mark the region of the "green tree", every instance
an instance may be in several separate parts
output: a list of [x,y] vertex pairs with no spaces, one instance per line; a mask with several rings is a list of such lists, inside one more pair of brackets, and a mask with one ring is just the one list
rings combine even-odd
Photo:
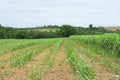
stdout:
[[76,31],[74,27],[70,25],[62,25],[60,28],[60,32],[63,37],[69,37],[71,35],[75,34]]
[[0,39],[3,39],[4,37],[2,32],[0,32]]
[[15,34],[15,38],[23,39],[26,38],[26,34],[24,30],[16,30]]
[[89,29],[93,29],[93,24],[90,24],[89,27]]

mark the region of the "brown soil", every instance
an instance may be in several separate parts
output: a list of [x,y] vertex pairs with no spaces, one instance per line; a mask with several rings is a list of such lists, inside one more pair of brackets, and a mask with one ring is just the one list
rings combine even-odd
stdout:
[[[98,63],[94,61],[93,64],[93,65],[95,72],[95,80],[119,80],[116,76],[115,78],[115,74],[110,71],[107,71],[109,70],[103,67]],[[78,47],[77,49],[78,46],[73,45],[73,48],[78,55],[82,55],[82,56],[86,61],[88,63],[92,62],[90,58],[86,55],[83,54],[79,52]],[[97,55],[96,57],[98,57]]]
[[19,69],[12,69],[13,73],[13,75],[9,77],[5,77],[4,80],[23,80],[27,78],[28,76],[28,72],[32,69],[33,69],[36,64],[39,63],[43,56],[49,52],[51,48],[51,47],[47,49],[42,52],[36,56],[24,66]]
[[115,77],[114,73],[111,72],[107,70],[98,63],[94,62],[94,66],[95,74],[95,80],[120,80],[116,77]]
[[43,79],[41,80],[73,80],[73,73],[72,75],[73,71],[69,64],[65,62],[65,56],[63,43],[57,53],[53,67],[48,71],[43,74]]

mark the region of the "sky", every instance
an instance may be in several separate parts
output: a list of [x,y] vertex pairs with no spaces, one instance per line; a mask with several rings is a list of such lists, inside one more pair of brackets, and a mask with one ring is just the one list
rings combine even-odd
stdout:
[[19,27],[23,28],[24,27],[32,27],[46,25],[58,25],[69,24],[75,26],[89,26],[89,24],[93,24],[95,26],[120,26],[120,0],[0,0],[0,24],[4,26]]

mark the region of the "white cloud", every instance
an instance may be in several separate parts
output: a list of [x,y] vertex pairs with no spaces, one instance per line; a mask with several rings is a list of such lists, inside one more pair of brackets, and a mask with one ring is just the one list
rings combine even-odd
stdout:
[[39,25],[53,24],[60,25],[65,24],[69,24],[79,26],[84,26],[91,24],[91,23],[97,25],[97,26],[106,25],[120,25],[119,21],[118,23],[120,16],[119,17],[120,12],[120,8],[119,5],[120,1],[118,0],[18,0],[1,0],[0,3],[0,24],[7,26],[22,27],[38,26]]

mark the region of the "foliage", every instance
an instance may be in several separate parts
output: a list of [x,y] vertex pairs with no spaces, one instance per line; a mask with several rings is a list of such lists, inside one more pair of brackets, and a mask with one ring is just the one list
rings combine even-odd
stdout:
[[[91,60],[90,62],[96,62],[103,66],[104,67],[105,67],[110,70],[114,72],[115,74],[119,74],[119,68],[118,64],[111,62],[110,57],[105,54],[107,53],[101,51],[103,50],[100,49],[96,49],[96,51],[93,50],[94,48],[92,44],[92,48],[88,48],[90,47],[86,45],[86,46],[81,45],[81,42],[77,40],[70,40],[70,44],[71,42],[74,46],[75,44],[75,48],[79,48],[80,53],[83,54],[87,55]],[[99,52],[99,56],[98,54]]]
[[66,56],[67,60],[73,68],[74,70],[79,76],[78,80],[94,80],[95,74],[93,67],[90,63],[88,65],[83,58],[81,57],[83,56],[78,57],[71,47],[69,43],[67,42],[69,41],[65,41],[64,46],[65,44],[65,48]]
[[89,29],[93,29],[93,24],[90,24],[89,27]]
[[45,26],[47,25],[41,26],[40,26],[33,28],[19,28],[5,27],[1,25],[0,26],[0,39],[8,39],[12,38],[19,39],[31,39],[46,38],[52,38],[69,37],[69,36],[74,34],[81,35],[86,34],[84,35],[92,34],[96,35],[97,34],[101,34],[108,33],[108,31],[101,27],[94,27],[93,28],[92,23],[89,28],[77,27],[69,25],[64,25],[60,26],[56,25],[51,25]]
[[[41,43],[39,44],[37,44],[31,47],[26,50],[24,50],[21,52],[14,54],[8,58],[9,62],[9,65],[12,67],[19,67],[26,63],[27,62],[33,58],[31,57],[33,57],[39,54],[40,52],[49,47],[55,42],[56,42],[57,39],[49,39],[49,41],[47,40],[41,40]],[[27,43],[26,42],[26,44],[27,44]]]
[[78,36],[71,36],[71,39],[75,39],[84,44],[94,46],[97,48],[101,49],[110,53],[109,55],[114,56],[118,55],[116,56],[120,55],[120,38],[118,34],[106,34],[104,35],[88,35],[84,36],[86,35]]
[[63,37],[69,37],[71,35],[75,34],[75,28],[70,25],[62,25],[60,28],[60,32]]
[[54,63],[56,54],[63,41],[63,39],[59,39],[52,47],[54,48],[50,49],[50,52],[49,52],[41,59],[39,64],[38,65],[34,67],[35,68],[31,70],[28,75],[30,80],[42,80],[42,75],[52,67]]

